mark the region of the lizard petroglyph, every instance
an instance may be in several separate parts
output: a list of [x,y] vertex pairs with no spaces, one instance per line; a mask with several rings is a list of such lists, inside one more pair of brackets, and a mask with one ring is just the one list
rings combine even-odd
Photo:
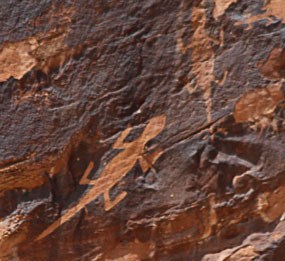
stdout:
[[155,150],[151,155],[144,156],[146,143],[155,137],[164,129],[166,117],[163,115],[150,119],[143,132],[139,138],[131,142],[123,142],[132,129],[132,126],[123,131],[116,141],[113,145],[113,149],[124,149],[108,163],[102,172],[99,178],[95,180],[91,180],[87,178],[94,166],[94,162],[90,162],[80,181],[80,185],[91,185],[92,187],[79,201],[76,205],[66,210],[66,212],[39,235],[36,240],[39,240],[45,237],[54,231],[64,223],[71,219],[72,217],[96,198],[102,194],[104,195],[105,205],[105,210],[108,211],[121,201],[127,194],[127,192],[123,191],[113,200],[110,199],[109,192],[124,176],[126,176],[135,165],[138,159],[143,172],[146,172],[162,154],[162,150]]

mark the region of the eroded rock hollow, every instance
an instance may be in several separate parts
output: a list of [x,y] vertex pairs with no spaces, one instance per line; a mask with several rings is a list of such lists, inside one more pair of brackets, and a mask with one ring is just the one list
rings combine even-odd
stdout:
[[284,109],[285,45],[285,1],[281,0],[97,0],[63,1],[8,0],[1,3],[0,16],[0,254],[0,260],[42,261],[99,260],[220,260],[284,260],[285,248],[285,162]]

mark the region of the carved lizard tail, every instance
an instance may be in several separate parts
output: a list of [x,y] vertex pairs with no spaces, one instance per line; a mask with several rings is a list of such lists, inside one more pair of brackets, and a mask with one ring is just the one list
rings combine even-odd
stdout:
[[69,220],[78,212],[86,206],[88,204],[84,204],[80,205],[78,204],[73,207],[69,209],[58,219],[54,222],[38,236],[35,240],[36,241],[38,241],[44,238],[53,232],[63,224]]
[[61,226],[62,222],[61,224],[61,218],[60,218],[57,220],[51,225],[40,234],[35,240],[36,241],[38,241],[44,238],[54,231],[60,226]]
[[53,223],[38,236],[35,240],[36,241],[40,240],[44,238],[53,232],[63,224],[69,220],[77,213],[81,210],[96,198],[107,190],[109,190],[109,186],[102,186],[100,179],[91,182],[89,183],[98,189],[96,191],[92,190],[92,189],[88,191],[87,192],[80,200],[76,205],[68,209],[67,210],[62,216]]

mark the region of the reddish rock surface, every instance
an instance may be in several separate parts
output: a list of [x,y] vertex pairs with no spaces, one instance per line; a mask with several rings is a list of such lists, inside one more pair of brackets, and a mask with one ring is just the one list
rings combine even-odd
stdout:
[[280,0],[165,0],[125,1],[103,0],[60,1],[9,0],[1,2],[0,19],[0,205],[0,260],[42,261],[97,260],[228,260],[284,260],[285,238],[285,159],[284,50],[285,26],[284,3]]

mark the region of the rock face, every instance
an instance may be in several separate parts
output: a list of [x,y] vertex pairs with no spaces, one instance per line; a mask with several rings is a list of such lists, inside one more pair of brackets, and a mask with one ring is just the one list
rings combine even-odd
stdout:
[[285,29],[284,0],[153,0],[137,1],[133,0],[27,1],[6,0],[1,3],[0,18],[1,29],[0,38],[0,120],[0,260],[52,260],[268,260],[284,260],[285,248],[285,134],[284,88],[285,64],[284,45]]

